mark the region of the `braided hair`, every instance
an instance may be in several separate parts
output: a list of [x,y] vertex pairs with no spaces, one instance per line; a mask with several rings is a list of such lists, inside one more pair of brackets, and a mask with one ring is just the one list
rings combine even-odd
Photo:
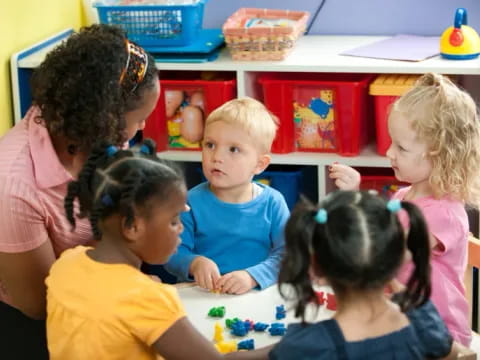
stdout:
[[74,200],[78,198],[80,207],[79,218],[89,217],[94,238],[100,240],[102,235],[98,222],[116,213],[125,217],[125,226],[131,226],[138,211],[142,211],[142,216],[149,216],[151,201],[154,197],[158,200],[167,202],[174,189],[185,186],[184,176],[181,171],[172,164],[168,164],[157,157],[155,143],[147,138],[142,144],[134,148],[126,150],[121,150],[110,144],[104,142],[94,148],[79,175],[78,180],[70,182],[64,203],[67,219],[75,229]]
[[[295,208],[286,226],[286,249],[279,275],[280,290],[284,297],[291,297],[292,292],[287,292],[282,285],[287,284],[293,286],[296,316],[304,317],[307,304],[313,302],[318,304],[310,276],[312,268],[327,279],[337,294],[345,293],[351,290],[359,291],[381,289],[395,276],[403,261],[406,248],[410,250],[415,268],[407,284],[405,293],[399,298],[400,308],[405,311],[423,304],[430,296],[430,258],[429,236],[425,221],[420,211],[414,204],[406,202],[397,203],[408,213],[410,225],[408,236],[405,241],[405,233],[396,213],[387,207],[386,201],[380,197],[366,192],[338,191],[329,195],[318,207],[304,200]],[[318,219],[318,214],[323,212],[323,219]]]

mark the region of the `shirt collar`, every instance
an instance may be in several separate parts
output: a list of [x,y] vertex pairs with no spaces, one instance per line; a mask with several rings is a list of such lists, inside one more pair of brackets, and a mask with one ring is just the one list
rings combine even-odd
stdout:
[[50,188],[70,182],[73,178],[67,171],[61,163],[53,146],[49,133],[43,124],[35,120],[40,116],[40,111],[37,107],[33,107],[27,114],[26,117],[29,122],[28,129],[30,148],[34,171],[34,175],[37,186],[42,189]]

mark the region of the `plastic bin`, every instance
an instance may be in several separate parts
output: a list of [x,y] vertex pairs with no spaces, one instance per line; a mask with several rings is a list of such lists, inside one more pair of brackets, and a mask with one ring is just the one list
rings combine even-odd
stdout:
[[279,118],[280,123],[276,138],[272,147],[272,153],[287,153],[295,151],[335,152],[345,156],[356,156],[369,141],[373,134],[373,126],[370,122],[371,105],[367,87],[374,76],[367,74],[334,74],[312,73],[270,73],[261,75],[257,78],[263,88],[264,102],[268,109]]
[[171,149],[180,150],[199,150],[202,137],[205,119],[212,111],[226,102],[236,97],[236,81],[234,73],[200,73],[196,72],[168,73],[162,73],[160,82],[161,93],[157,106],[149,118],[143,133],[144,137],[149,137],[155,140],[159,150]]
[[180,46],[187,45],[195,41],[199,31],[202,26],[204,7],[206,0],[199,0],[193,4],[177,5],[103,5],[101,0],[93,4],[97,9],[100,22],[106,24],[117,25],[125,30],[129,39],[144,47],[161,46]]
[[390,168],[357,168],[361,175],[361,180],[360,189],[365,190],[370,190],[372,189],[378,191],[379,194],[389,199],[395,192],[401,188],[409,185],[409,184],[401,182],[396,179],[394,175],[394,171]]
[[374,103],[376,130],[377,152],[381,155],[385,155],[391,143],[391,140],[388,133],[388,125],[387,120],[391,105],[402,95],[412,87],[420,75],[396,74],[381,74],[371,83],[369,93],[374,96]]
[[[304,195],[312,201],[317,203],[318,195],[317,191],[318,185],[314,180],[316,168],[312,166],[294,166],[270,165],[267,170],[258,175],[254,176],[253,180],[271,187],[277,190],[283,195],[290,210],[292,210],[300,198],[300,194]],[[197,166],[196,170],[200,175],[202,181],[207,181],[203,174],[201,166]]]

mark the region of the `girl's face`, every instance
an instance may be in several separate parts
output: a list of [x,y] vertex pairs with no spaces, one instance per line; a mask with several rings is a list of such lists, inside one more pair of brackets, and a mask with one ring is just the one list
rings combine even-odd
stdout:
[[431,162],[428,158],[428,147],[426,143],[419,140],[416,133],[411,127],[409,119],[400,113],[396,112],[391,114],[388,124],[389,132],[392,142],[385,155],[389,158],[392,167],[395,173],[395,177],[399,180],[413,184],[428,182],[429,177],[432,170],[432,166]]
[[172,186],[172,189],[166,201],[158,200],[152,206],[149,210],[149,217],[137,217],[139,229],[141,229],[140,235],[132,246],[135,248],[131,249],[144,261],[151,264],[162,264],[167,262],[169,257],[175,252],[180,242],[180,235],[183,230],[183,226],[180,220],[180,214],[188,209],[186,202],[186,197],[187,191],[184,185],[179,186]]
[[159,82],[155,81],[154,87],[150,89],[145,90],[144,97],[142,105],[138,108],[134,110],[130,111],[125,114],[126,124],[126,131],[129,140],[134,137],[138,130],[143,130],[145,127],[147,118],[152,112],[155,108],[160,94],[160,89]]

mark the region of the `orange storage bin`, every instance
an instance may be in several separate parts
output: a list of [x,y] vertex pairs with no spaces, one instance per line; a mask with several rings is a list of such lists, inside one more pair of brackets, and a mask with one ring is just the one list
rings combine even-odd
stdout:
[[213,110],[230,100],[236,98],[236,84],[235,73],[200,73],[196,72],[162,73],[160,82],[161,92],[156,108],[150,116],[143,132],[143,137],[149,137],[155,140],[159,150],[173,149],[178,150],[199,150],[203,132],[205,119]]
[[395,192],[401,188],[410,185],[406,183],[401,182],[396,179],[394,175],[394,171],[390,168],[357,168],[361,175],[361,179],[360,190],[370,190],[372,189],[378,191],[379,194],[389,199]]
[[344,156],[356,156],[369,141],[373,132],[373,124],[370,123],[371,115],[370,97],[368,95],[368,87],[374,76],[367,74],[335,74],[313,73],[268,73],[260,76],[258,80],[263,88],[264,102],[268,109],[279,118],[280,122],[276,138],[272,147],[272,153],[287,153],[295,151],[332,152],[338,153]]
[[402,95],[411,89],[420,75],[396,74],[381,74],[371,83],[369,93],[374,96],[375,121],[376,125],[376,132],[377,150],[378,154],[385,156],[391,142],[388,132],[388,125],[387,120],[391,105]]

